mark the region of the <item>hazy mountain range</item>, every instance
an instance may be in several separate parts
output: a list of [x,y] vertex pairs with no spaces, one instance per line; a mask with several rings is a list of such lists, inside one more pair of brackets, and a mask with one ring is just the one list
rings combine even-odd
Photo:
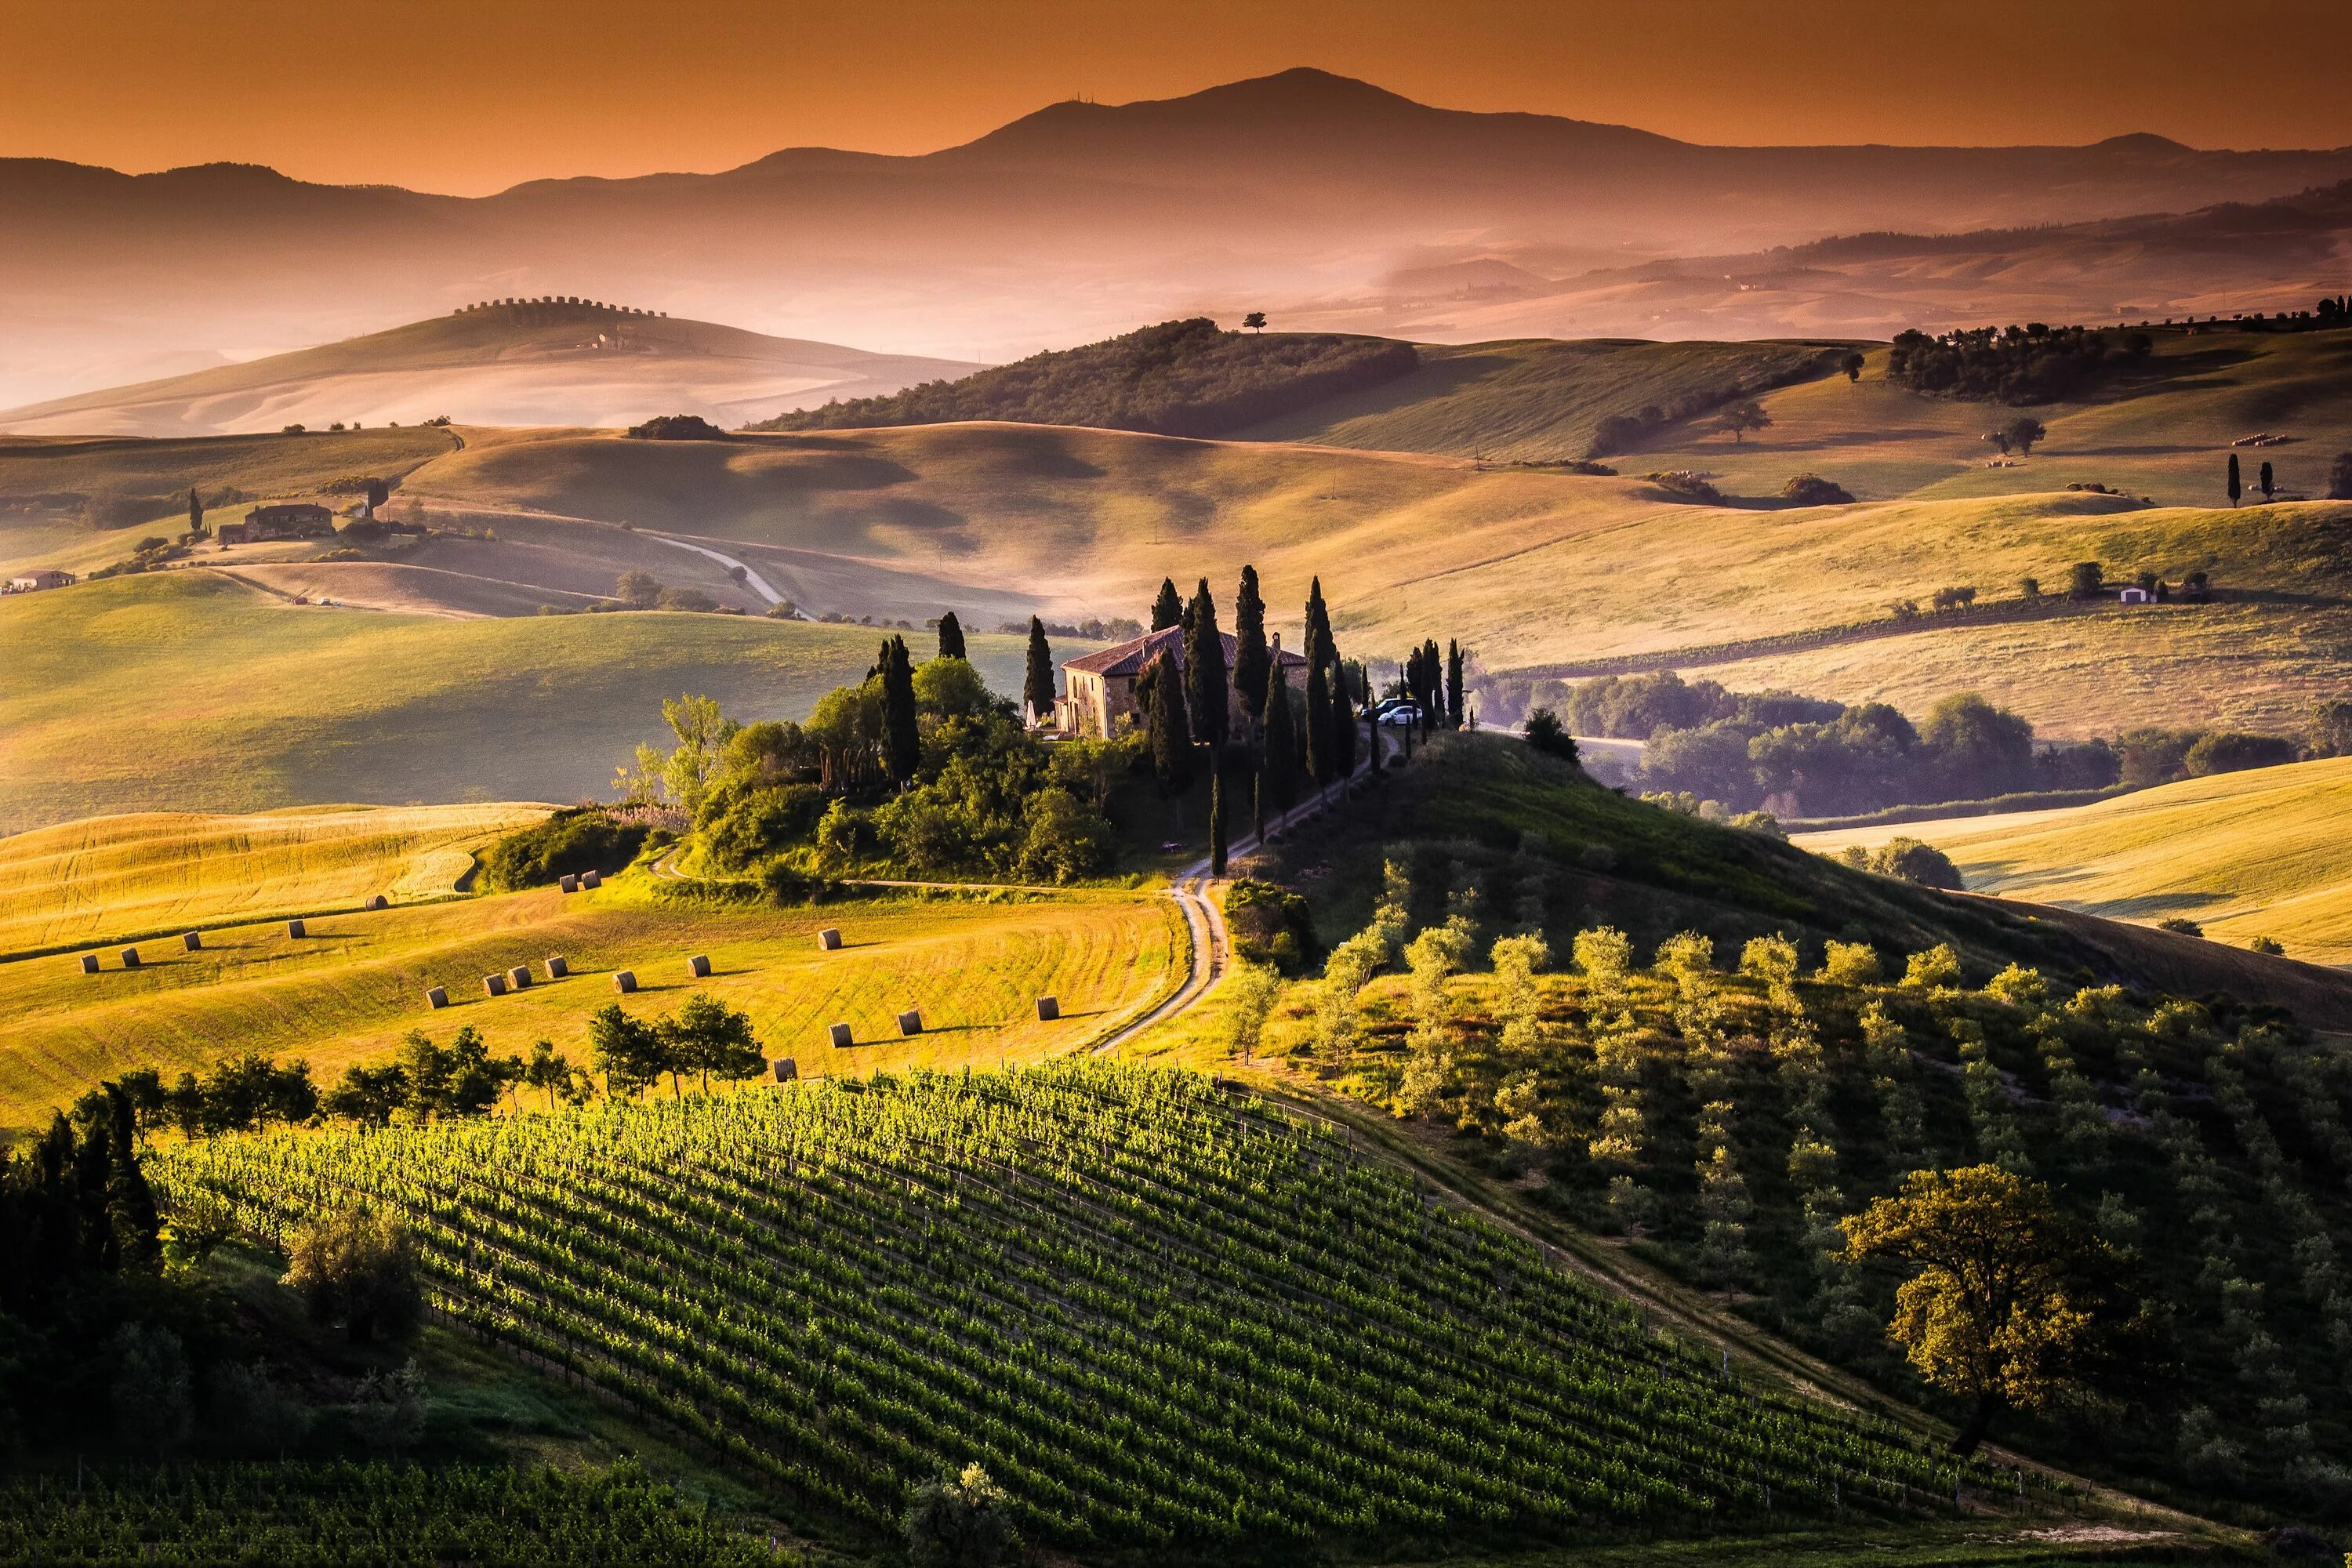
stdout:
[[[0,403],[22,403],[189,367],[191,355],[242,358],[364,332],[485,298],[574,294],[878,350],[992,361],[1181,313],[1269,308],[1287,325],[1353,324],[1458,342],[1526,315],[1465,308],[1569,292],[1578,302],[1537,313],[1576,335],[1722,336],[1762,331],[1883,332],[1895,319],[1946,316],[1981,289],[1964,267],[1907,267],[1891,291],[1884,263],[1800,254],[1741,266],[1809,268],[1822,279],[1769,305],[1734,286],[1713,319],[1689,275],[1641,270],[1670,258],[1748,258],[1857,231],[2014,229],[2265,201],[2352,177],[2352,150],[2217,153],[2139,134],[2074,148],[1716,147],[1560,117],[1444,110],[1322,71],[1294,70],[1160,102],[1054,104],[965,145],[912,157],[793,148],[721,174],[535,181],[479,199],[298,182],[262,167],[217,164],[139,175],[47,160],[0,160]],[[2252,276],[2233,259],[2231,287],[2302,289],[2304,268]],[[2099,305],[2132,303],[2096,279],[2067,297]]]

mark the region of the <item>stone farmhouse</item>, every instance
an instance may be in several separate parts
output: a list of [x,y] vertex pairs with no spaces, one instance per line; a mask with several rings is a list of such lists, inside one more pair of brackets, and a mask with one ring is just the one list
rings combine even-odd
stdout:
[[253,507],[243,522],[224,522],[217,529],[219,543],[227,544],[328,537],[334,533],[333,514],[328,507],[315,503],[274,503]]
[[[1139,726],[1142,721],[1135,695],[1138,679],[1163,650],[1169,653],[1181,674],[1183,663],[1183,630],[1178,626],[1162,629],[1064,663],[1064,695],[1056,700],[1052,723],[1065,734],[1110,738],[1123,721]],[[1221,633],[1228,678],[1229,711],[1234,733],[1244,732],[1247,716],[1231,676],[1239,645],[1236,637]],[[1270,655],[1282,663],[1295,689],[1303,680],[1306,659],[1281,647],[1278,634],[1270,640]]]
[[41,569],[8,579],[5,588],[5,593],[16,594],[39,591],[72,585],[78,581],[74,574],[54,569]]

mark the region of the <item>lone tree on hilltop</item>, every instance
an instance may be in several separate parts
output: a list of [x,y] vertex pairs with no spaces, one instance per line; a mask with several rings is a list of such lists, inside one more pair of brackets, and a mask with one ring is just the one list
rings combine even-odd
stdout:
[[1182,619],[1183,606],[1171,578],[1164,578],[1151,610],[1150,630],[1157,631],[1178,626]]
[[1840,361],[1840,368],[1848,377],[1850,382],[1858,384],[1865,363],[1864,355],[1858,352],[1850,352]]
[[1266,314],[1263,311],[1251,311],[1244,316],[1242,325],[1255,332],[1261,332],[1267,324]]
[[1037,722],[1053,710],[1055,700],[1055,678],[1050,647],[1040,618],[1034,614],[1029,627],[1024,700],[1032,722]]
[[938,642],[939,657],[963,659],[968,658],[964,635],[959,620],[951,609],[941,616],[938,627]]
[[2226,490],[2230,503],[2233,508],[2239,504],[2242,492],[2240,460],[2234,452],[2228,456],[2226,476]]
[[2075,563],[2069,571],[2069,597],[2075,600],[2086,600],[2098,597],[2104,590],[2104,576],[2102,564],[2095,561]]
[[1770,415],[1758,403],[1749,401],[1730,405],[1719,415],[1717,421],[1718,427],[1734,435],[1736,444],[1744,444],[1744,436],[1748,431],[1769,428],[1774,422]]
[[1235,603],[1235,634],[1237,645],[1233,672],[1234,686],[1246,712],[1254,723],[1264,719],[1269,648],[1265,629],[1265,607],[1255,567],[1243,566]]
[[1919,1264],[1922,1269],[1899,1289],[1889,1333],[1928,1382],[1973,1404],[1952,1447],[1962,1457],[1972,1454],[2003,1408],[2042,1409],[2053,1404],[2074,1383],[2093,1331],[2089,1298],[2069,1279],[2074,1268],[2095,1250],[2061,1215],[2046,1187],[1991,1163],[1948,1172],[1913,1172],[1898,1193],[1841,1222],[1849,1258],[1886,1257]]
[[2009,423],[2005,433],[2020,457],[2030,457],[2032,447],[2047,437],[2047,428],[2042,422],[2029,416],[2021,416]]

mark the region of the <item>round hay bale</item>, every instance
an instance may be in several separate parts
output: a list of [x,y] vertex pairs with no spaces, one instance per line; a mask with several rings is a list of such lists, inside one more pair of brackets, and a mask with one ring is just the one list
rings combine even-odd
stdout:
[[304,939],[307,935],[307,922],[299,918],[287,921],[286,933],[289,939]]
[[912,1037],[922,1033],[923,1026],[919,1009],[909,1009],[898,1014],[897,1020],[902,1037]]
[[434,986],[427,989],[425,995],[429,1009],[438,1010],[448,1006],[448,996],[445,987]]
[[1036,1017],[1042,1021],[1057,1021],[1060,1017],[1060,1014],[1057,996],[1047,995],[1039,997],[1036,1002]]
[[838,1022],[830,1026],[828,1032],[831,1043],[836,1048],[846,1048],[854,1044],[852,1026],[845,1022]]
[[125,947],[120,953],[124,969],[134,969],[140,967],[141,963],[140,954],[135,947]]
[[79,956],[79,972],[85,974],[93,974],[100,972],[100,965],[99,956],[93,953],[87,953]]
[[614,973],[613,983],[616,992],[624,994],[635,993],[637,988],[636,978],[632,971],[625,970]]
[[202,932],[191,931],[183,934],[184,950],[190,952],[200,951],[203,946]]
[[562,979],[569,975],[567,960],[561,955],[551,955],[543,962],[547,976],[551,981]]
[[694,978],[707,978],[712,973],[710,962],[707,955],[692,955],[688,960],[690,976]]
[[787,1058],[774,1060],[770,1064],[773,1082],[780,1083],[794,1081],[798,1077],[796,1058]]
[[507,980],[511,988],[518,991],[529,987],[531,984],[531,974],[527,965],[519,965],[511,968],[507,972]]
[[820,931],[816,935],[821,951],[838,951],[843,945],[841,933],[838,929],[828,928]]
[[507,983],[505,975],[498,973],[483,976],[483,982],[486,992],[489,996],[496,997],[507,994]]

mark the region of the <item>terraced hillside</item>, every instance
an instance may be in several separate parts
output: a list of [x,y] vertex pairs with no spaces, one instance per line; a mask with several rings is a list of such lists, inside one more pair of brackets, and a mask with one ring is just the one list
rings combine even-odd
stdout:
[[1763,1396],[1723,1377],[1707,1357],[1645,1333],[1632,1310],[1568,1280],[1537,1247],[1429,1202],[1413,1183],[1326,1131],[1185,1075],[1066,1063],[1015,1074],[940,1075],[363,1134],[290,1133],[165,1150],[152,1163],[169,1205],[272,1237],[354,1194],[388,1207],[413,1226],[439,1303],[490,1337],[563,1366],[703,1439],[803,1499],[880,1531],[890,1528],[912,1483],[974,1460],[1008,1489],[1024,1535],[1043,1549],[1178,1548],[1190,1555],[1330,1542],[1562,1539],[1635,1523],[1670,1534],[1790,1518],[1924,1514],[1955,1482],[1952,1463],[1866,1422]]
[[[352,1065],[388,1058],[414,1028],[443,1043],[459,1026],[477,1027],[496,1054],[526,1054],[542,1037],[584,1068],[588,1016],[612,1001],[651,1018],[703,992],[748,1015],[770,1058],[793,1057],[806,1076],[1026,1059],[1077,1047],[1159,995],[1183,973],[1191,950],[1172,902],[1147,892],[1079,892],[1010,900],[890,896],[794,910],[696,900],[636,875],[570,897],[551,889],[308,919],[299,939],[277,921],[213,925],[198,952],[183,951],[176,934],[141,945],[141,966],[124,969],[112,942],[99,947],[100,972],[81,973],[77,952],[0,961],[0,1126],[31,1126],[101,1079],[145,1065],[174,1077],[249,1051],[308,1060],[323,1085]],[[538,977],[527,990],[488,996],[482,977],[520,966]],[[895,1016],[909,1007],[922,1013],[924,1033],[902,1038]],[[825,1032],[836,1021],[851,1024],[856,1046],[835,1049]],[[843,950],[820,952],[814,933],[826,926],[845,931]],[[1044,994],[1059,998],[1061,1018],[1040,1022],[1034,1004]],[[616,998],[612,975],[625,969],[637,976],[637,992]],[[688,975],[688,955],[708,955],[714,973],[705,981]],[[560,953],[571,975],[551,981],[543,960]],[[430,1010],[425,991],[443,986],[452,1005]]]
[[398,904],[451,896],[469,883],[477,853],[502,833],[544,816],[543,806],[503,805],[384,808],[310,807],[239,816],[158,812],[90,819],[0,838],[0,955],[365,905],[379,894]]
[[2173,918],[2190,919],[2215,940],[2240,944],[2269,936],[2294,956],[2325,964],[2352,964],[2352,852],[2343,828],[2352,818],[2352,759],[2337,758],[2184,781],[2080,807],[2000,817],[1928,822],[1800,837],[1798,843],[1827,854],[1853,844],[1872,846],[1897,834],[1922,838],[1953,857],[1971,889],[2144,924]]
[[[0,601],[0,663],[11,675],[0,700],[0,832],[165,804],[185,810],[242,812],[321,802],[569,800],[603,795],[634,744],[663,734],[659,702],[687,690],[711,695],[740,718],[800,718],[825,690],[861,679],[874,659],[875,630],[715,615],[651,613],[472,620],[295,605],[207,571],[117,578]],[[971,657],[992,686],[1018,688],[1022,639],[974,636]]]

